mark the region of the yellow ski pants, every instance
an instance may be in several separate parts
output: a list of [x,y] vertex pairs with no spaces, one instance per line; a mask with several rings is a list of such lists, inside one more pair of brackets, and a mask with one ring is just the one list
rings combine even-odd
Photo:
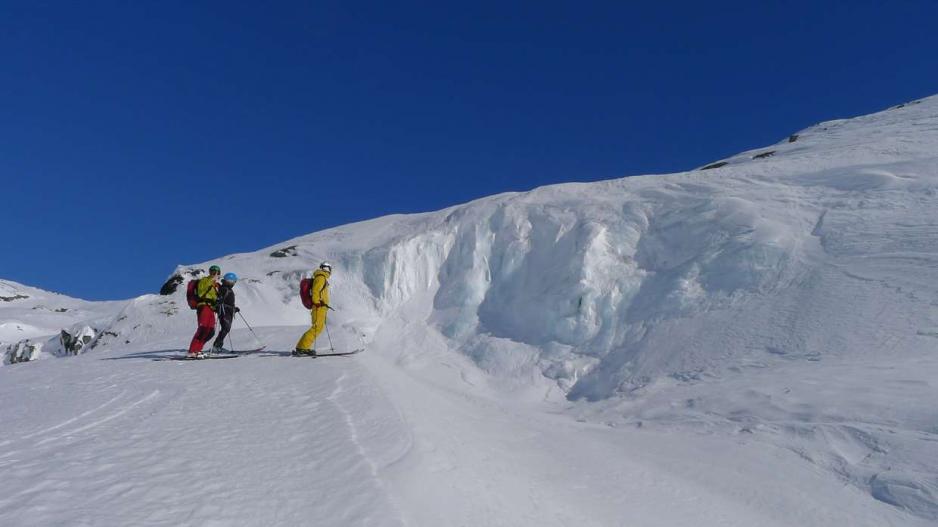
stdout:
[[297,349],[305,350],[309,350],[313,349],[316,338],[321,334],[325,327],[328,307],[322,306],[320,307],[314,307],[311,311],[311,316],[312,324],[311,328],[302,335],[296,346]]

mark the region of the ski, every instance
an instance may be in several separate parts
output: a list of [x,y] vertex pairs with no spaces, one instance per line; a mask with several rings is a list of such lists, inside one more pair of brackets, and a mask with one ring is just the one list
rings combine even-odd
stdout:
[[294,355],[292,351],[283,356],[302,358],[317,358],[321,357],[342,356],[348,356],[356,354],[364,351],[364,347],[347,352],[328,352],[318,353],[315,355]]
[[317,353],[316,357],[340,356],[344,356],[353,355],[364,351],[364,347],[360,349],[356,349],[348,352],[338,352],[320,353],[322,354]]
[[203,357],[199,358],[184,356],[177,356],[157,358],[153,359],[158,361],[161,360],[186,361],[191,361],[193,362],[205,360],[226,359],[236,358],[240,355],[232,354],[215,354],[211,355],[204,355]]
[[266,348],[266,346],[262,346],[257,348],[247,350],[243,350],[231,351],[230,353],[238,355],[251,354],[263,352]]

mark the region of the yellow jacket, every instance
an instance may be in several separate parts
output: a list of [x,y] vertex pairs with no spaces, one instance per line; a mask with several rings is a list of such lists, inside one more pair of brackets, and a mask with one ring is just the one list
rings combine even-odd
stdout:
[[313,305],[322,304],[329,305],[329,287],[328,279],[330,275],[327,271],[320,269],[313,272],[313,281],[310,289]]
[[214,307],[217,301],[217,289],[218,285],[210,275],[199,280],[196,287],[196,295],[199,300],[198,306],[207,305]]

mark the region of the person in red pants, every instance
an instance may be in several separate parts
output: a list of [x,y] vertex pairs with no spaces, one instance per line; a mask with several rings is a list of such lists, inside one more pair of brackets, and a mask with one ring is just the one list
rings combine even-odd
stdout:
[[198,300],[196,311],[197,315],[198,326],[190,344],[187,357],[199,359],[203,358],[202,350],[204,345],[210,340],[215,333],[215,307],[217,300],[218,278],[222,271],[218,266],[214,265],[210,267],[208,276],[199,280],[196,286],[196,293]]

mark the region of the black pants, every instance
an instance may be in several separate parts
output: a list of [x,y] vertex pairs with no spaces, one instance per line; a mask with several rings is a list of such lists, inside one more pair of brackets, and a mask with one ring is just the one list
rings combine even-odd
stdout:
[[218,335],[215,340],[213,344],[213,348],[222,348],[225,340],[230,331],[233,319],[233,315],[232,317],[219,317],[220,329]]

